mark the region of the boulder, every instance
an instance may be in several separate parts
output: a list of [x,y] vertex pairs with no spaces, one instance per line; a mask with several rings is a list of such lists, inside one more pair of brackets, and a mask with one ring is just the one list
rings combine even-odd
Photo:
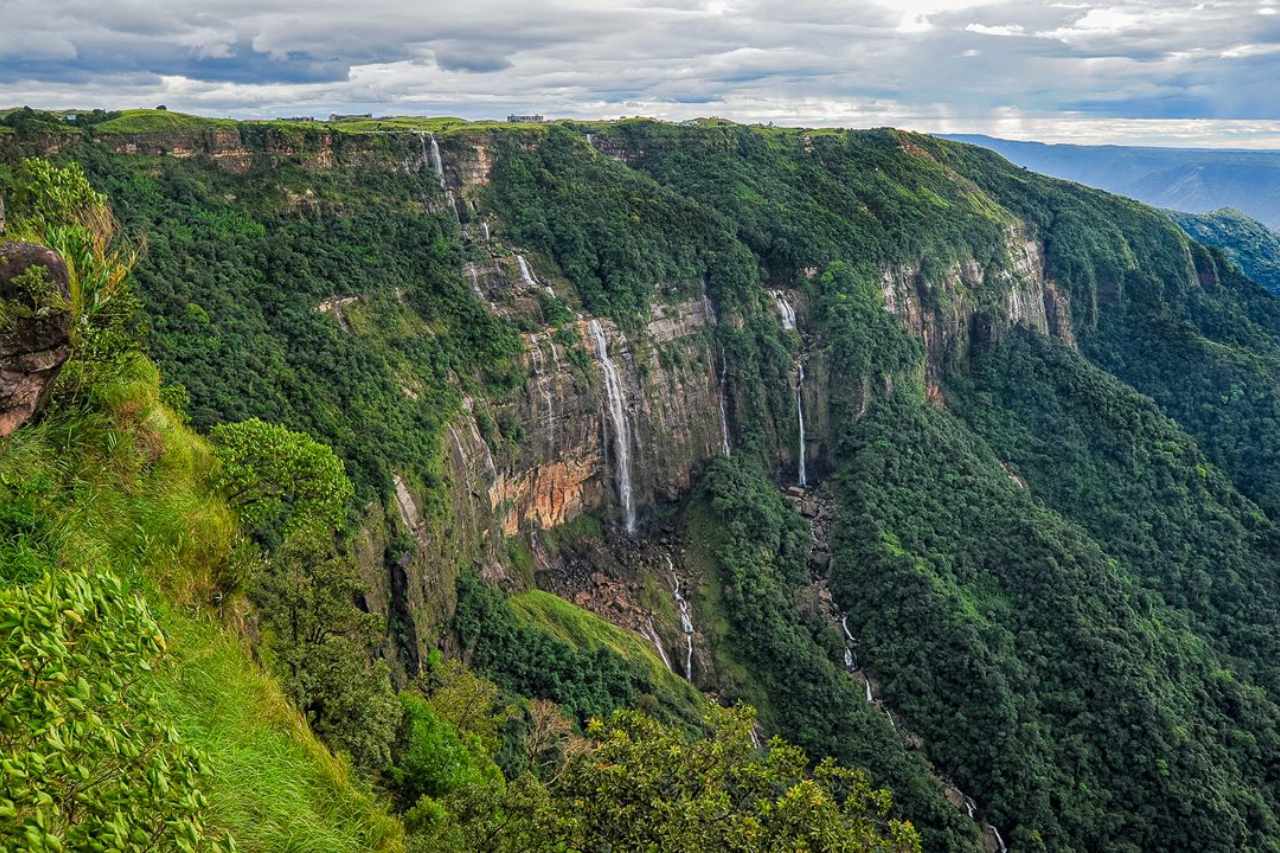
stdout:
[[70,352],[71,313],[68,306],[69,286],[66,264],[57,253],[45,247],[28,243],[0,242],[0,437],[7,436],[34,416],[43,404],[49,389]]

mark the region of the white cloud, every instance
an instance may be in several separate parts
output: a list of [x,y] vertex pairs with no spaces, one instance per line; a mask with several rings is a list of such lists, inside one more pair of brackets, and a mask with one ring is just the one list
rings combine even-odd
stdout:
[[1024,27],[1020,25],[1001,25],[991,26],[980,24],[970,24],[965,27],[965,31],[983,35],[1006,37],[1024,36],[1026,32]]
[[442,113],[478,118],[528,110],[568,116],[611,116],[641,113],[676,119],[715,113],[742,120],[817,125],[895,124],[923,129],[1069,133],[1062,129],[1151,141],[1198,138],[1254,141],[1275,136],[1267,122],[1280,119],[1274,81],[1280,78],[1280,25],[1273,2],[1218,0],[1193,6],[1182,0],[1100,0],[1094,4],[1008,0],[660,0],[473,0],[446,8],[411,0],[168,0],[163,6],[144,0],[2,0],[6,27],[0,31],[0,105],[125,107],[165,102],[170,108],[241,116],[339,112]]

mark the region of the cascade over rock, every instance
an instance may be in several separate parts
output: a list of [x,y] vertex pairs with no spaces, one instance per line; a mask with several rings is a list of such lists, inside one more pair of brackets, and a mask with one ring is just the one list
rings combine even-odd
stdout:
[[613,465],[620,502],[623,508],[626,533],[634,533],[636,528],[636,517],[631,477],[632,436],[630,422],[627,415],[622,384],[608,348],[608,341],[598,320],[592,320],[588,323],[605,384],[607,414],[612,426],[614,452]]

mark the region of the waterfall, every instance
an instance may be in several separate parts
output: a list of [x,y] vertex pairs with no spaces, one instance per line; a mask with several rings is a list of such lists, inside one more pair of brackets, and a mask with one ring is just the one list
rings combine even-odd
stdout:
[[784,330],[796,330],[796,316],[793,308],[789,302],[785,294],[779,290],[773,290],[769,292],[773,298],[780,315],[782,324]]
[[523,255],[518,254],[517,257],[518,266],[523,283],[528,287],[532,287],[536,286],[536,282],[532,275],[531,271]]
[[722,439],[722,454],[727,457],[731,455],[731,447],[729,437],[725,392],[727,364],[724,359],[723,351],[720,351],[721,361],[718,383],[718,395],[719,414]]
[[471,281],[472,289],[475,296],[483,302],[487,301],[479,285],[477,272],[474,265],[468,265],[468,269]]
[[667,560],[674,595],[677,605],[681,623],[681,627],[686,639],[686,657],[685,676],[687,680],[692,680],[692,642],[694,631],[694,626],[692,621],[690,604],[683,596],[680,589],[680,583],[669,554]]
[[758,750],[762,748],[762,745],[758,734],[756,730],[756,726],[753,725],[749,731],[750,740],[754,748]]
[[549,384],[548,377],[544,370],[542,355],[537,335],[533,334],[529,340],[531,361],[539,390],[543,399],[547,434],[549,446],[554,449],[555,445],[554,430],[555,420],[554,403]]
[[669,671],[674,672],[667,654],[662,644],[661,639],[653,625],[651,616],[644,626],[644,632],[648,638],[654,645],[663,663]]
[[612,424],[616,451],[615,474],[619,496],[623,506],[626,533],[635,533],[636,526],[635,511],[633,500],[630,464],[631,460],[631,431],[624,406],[623,387],[616,368],[608,353],[608,341],[598,319],[592,319],[589,323],[589,329],[594,341],[604,377],[608,414]]
[[806,462],[806,446],[804,412],[802,394],[803,385],[805,377],[803,362],[798,363],[798,380],[796,390],[796,403],[798,423],[798,482],[801,487],[807,487]]
[[489,225],[487,221],[483,221],[481,224],[484,238],[485,242],[489,242],[491,238],[490,237],[490,230]]
[[446,185],[442,161],[437,141],[434,134],[429,134],[430,146],[430,154],[432,165],[441,189],[445,191]]
[[866,700],[869,703],[874,703],[871,685],[869,679],[864,680]]
[[977,806],[975,801],[967,795],[963,795],[964,806],[970,819],[974,818],[976,814]]
[[1000,853],[1007,853],[1007,848],[997,828],[991,824],[987,824],[986,827],[994,836]]
[[[727,457],[731,455],[725,395],[727,364],[724,358],[723,349],[719,349],[720,363],[717,392],[720,425],[722,440],[722,454]],[[706,292],[706,286],[703,282],[702,300],[706,321],[718,323],[718,319],[713,306]]]
[[841,620],[841,625],[845,638],[844,662],[847,670],[851,672],[856,672],[858,668],[856,657],[853,651],[854,640],[847,626],[847,615],[842,615]]
[[588,145],[593,147],[593,134],[587,132],[586,137],[586,141]]

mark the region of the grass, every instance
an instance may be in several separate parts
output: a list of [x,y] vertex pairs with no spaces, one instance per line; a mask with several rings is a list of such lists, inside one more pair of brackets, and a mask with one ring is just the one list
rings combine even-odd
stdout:
[[7,503],[2,532],[20,542],[44,572],[86,564],[117,573],[146,595],[170,641],[173,662],[156,674],[162,707],[183,738],[208,754],[211,774],[202,787],[211,804],[211,824],[230,833],[242,850],[283,851],[402,850],[403,828],[353,778],[345,761],[330,754],[286,701],[277,683],[255,664],[237,636],[214,621],[207,603],[230,553],[236,529],[230,510],[206,488],[204,474],[213,463],[209,445],[159,401],[159,374],[148,359],[136,355],[108,376],[95,378],[86,391],[68,398],[66,390],[42,422],[24,427],[0,444],[0,499]]
[[95,131],[101,133],[118,133],[125,134],[204,130],[202,129],[235,127],[236,121],[229,119],[202,117],[165,110],[145,109],[122,110],[120,115],[94,126]]
[[275,680],[252,662],[242,644],[208,619],[186,617],[171,607],[159,615],[169,631],[177,664],[162,672],[159,685],[162,707],[171,715],[183,740],[205,752],[214,782],[206,787],[214,823],[230,832],[241,850],[322,853],[332,851],[395,850],[403,848],[403,829],[354,778],[347,763],[333,756],[314,736],[304,719],[287,701]]
[[510,606],[521,620],[568,643],[578,649],[592,651],[599,648],[607,648],[630,661],[639,663],[644,669],[651,683],[657,686],[662,694],[659,698],[662,702],[680,710],[681,715],[687,719],[700,719],[707,699],[686,681],[668,670],[647,641],[634,633],[614,625],[555,595],[541,590],[532,590],[510,597]]

